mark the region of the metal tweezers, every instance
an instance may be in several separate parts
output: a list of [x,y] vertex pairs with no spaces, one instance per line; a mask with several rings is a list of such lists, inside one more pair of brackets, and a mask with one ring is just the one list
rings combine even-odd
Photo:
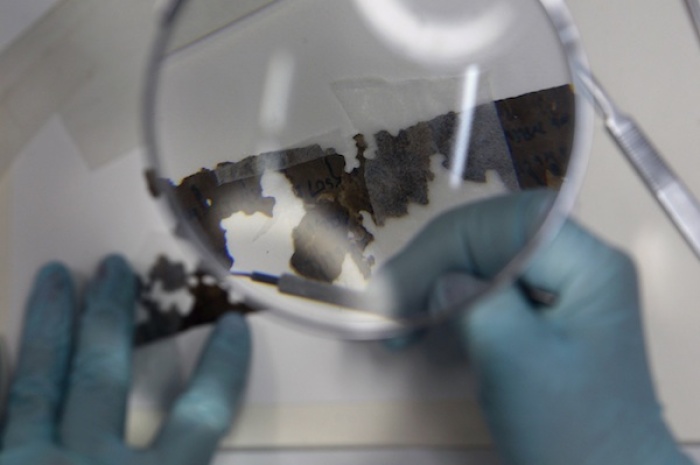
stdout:
[[[576,70],[577,83],[581,85],[584,91],[594,103],[597,111],[604,118],[607,131],[635,169],[695,254],[700,260],[700,205],[698,201],[677,175],[670,168],[636,122],[620,110],[591,73],[584,66],[579,66]],[[699,37],[700,37],[700,3],[696,0],[685,0]]]

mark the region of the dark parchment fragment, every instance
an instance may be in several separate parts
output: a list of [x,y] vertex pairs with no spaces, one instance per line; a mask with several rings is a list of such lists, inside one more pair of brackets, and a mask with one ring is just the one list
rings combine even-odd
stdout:
[[[498,116],[494,102],[480,105],[475,108],[471,130],[467,160],[467,164],[460,175],[465,181],[486,182],[486,171],[496,171],[507,189],[514,192],[520,188],[512,159]],[[452,112],[434,119],[431,123],[433,127],[437,126],[444,135],[438,138],[440,153],[445,155],[444,167],[451,170],[456,168],[450,165],[450,158],[454,164],[454,139],[461,117]]]
[[225,233],[220,224],[222,220],[237,212],[242,212],[250,215],[258,212],[271,217],[275,199],[271,197],[264,197],[260,183],[261,175],[253,175],[222,184],[217,181],[217,171],[229,168],[232,163],[224,163],[217,165],[216,170],[203,169],[196,173],[183,179],[181,183],[175,187],[174,191],[178,202],[181,206],[187,219],[192,220],[195,225],[201,228],[217,256],[229,268],[233,263],[233,258],[229,255],[226,245]]
[[[453,169],[449,160],[454,160],[455,140],[461,116],[453,111],[402,130],[394,137],[385,130],[376,134],[377,149],[376,158],[367,161],[365,175],[374,212],[373,219],[377,225],[383,226],[387,218],[398,218],[406,215],[410,203],[425,205],[429,203],[429,183],[434,177],[431,167],[431,157],[440,154],[444,160],[442,166],[446,169]],[[512,191],[520,189],[515,169],[493,102],[477,106],[474,113],[466,166],[462,168],[460,175],[465,181],[486,182],[486,172],[490,170],[496,171],[507,188]]]
[[565,175],[573,142],[574,131],[575,107],[574,97],[570,85],[566,85],[495,102],[503,129],[506,136],[521,188],[526,189],[541,187],[559,188]]
[[428,122],[422,122],[399,132],[395,137],[386,131],[381,131],[375,135],[377,146],[376,158],[367,161],[365,175],[373,208],[373,220],[378,226],[383,226],[387,218],[396,218],[406,215],[409,203],[429,204],[428,184],[434,177],[430,164],[430,157],[436,154],[439,141],[434,140],[437,133]]
[[[375,239],[364,225],[363,211],[380,228],[388,219],[406,216],[409,203],[426,204],[430,202],[431,161],[433,156],[443,157],[442,169],[452,169],[447,158],[452,154],[460,114],[450,112],[405,128],[394,135],[384,130],[374,134],[377,150],[372,158],[365,158],[367,146],[364,134],[355,135],[357,168],[346,173],[346,157],[332,149],[315,145],[250,156],[236,163],[226,162],[188,176],[177,184],[147,176],[152,193],[157,196],[163,189],[172,189],[184,212],[207,237],[224,264],[232,265],[221,221],[236,212],[272,216],[275,199],[262,194],[261,179],[266,170],[284,173],[296,196],[303,201],[306,213],[293,232],[294,253],[290,260],[291,268],[304,277],[332,283],[339,275],[344,259],[349,255],[364,275],[369,275],[374,258],[365,256],[366,247]],[[558,189],[566,172],[573,140],[574,122],[574,95],[568,85],[481,105],[476,108],[467,162],[461,178],[475,182],[486,182],[486,171],[495,170],[509,190],[545,187]],[[248,313],[254,311],[244,304],[230,301],[228,294],[211,276],[201,270],[189,274],[183,265],[160,256],[143,279],[141,302],[147,317],[136,329],[136,344],[143,344],[178,333],[192,327],[213,322],[226,312]],[[186,289],[195,300],[188,313],[174,307],[164,308],[151,294],[157,282],[166,293]]]
[[291,267],[299,274],[310,279],[332,282],[340,275],[343,262],[346,256],[350,256],[364,275],[368,277],[373,261],[371,257],[365,257],[363,253],[368,244],[373,240],[373,236],[363,225],[362,210],[373,215],[373,210],[365,180],[365,165],[367,161],[364,156],[367,145],[362,135],[356,135],[355,139],[357,151],[356,157],[361,165],[349,173],[345,171],[346,162],[345,157],[330,150],[323,157],[287,168],[283,172],[292,185],[295,195],[303,201],[306,212],[300,223],[293,231],[294,252],[290,260]]
[[[135,345],[140,346],[178,333],[197,326],[211,323],[227,312],[249,313],[254,310],[244,304],[231,302],[227,291],[218,285],[214,277],[201,270],[190,273],[186,272],[184,264],[172,261],[161,254],[157,259],[141,283],[141,295],[140,302],[146,313],[146,319],[137,325],[134,337]],[[179,309],[174,306],[164,309],[159,301],[152,296],[152,291],[158,282],[164,291],[173,292],[185,289],[193,298],[194,302],[191,309]]]
[[[219,164],[212,170],[203,167],[199,172],[185,178],[174,188],[176,198],[188,219],[193,220],[195,225],[201,228],[214,250],[217,256],[228,269],[233,263],[234,259],[229,255],[226,245],[225,233],[220,224],[222,220],[240,211],[248,215],[260,213],[271,217],[275,203],[275,198],[264,196],[260,182],[265,170],[278,170],[282,168],[308,162],[325,155],[317,144],[308,147],[265,153],[255,156],[249,156],[238,162],[224,162]],[[172,187],[172,182],[167,183]]]
[[144,286],[144,290],[148,291],[159,281],[164,291],[172,292],[187,287],[188,274],[183,263],[171,262],[165,255],[159,255],[149,271],[147,277],[146,285]]
[[[235,212],[272,214],[275,198],[264,196],[260,182],[265,170],[282,172],[289,181],[296,196],[303,201],[306,213],[293,232],[294,253],[290,259],[291,268],[304,277],[332,283],[340,274],[343,262],[349,255],[363,274],[369,275],[374,258],[365,256],[365,250],[374,238],[364,224],[363,211],[380,228],[389,219],[405,216],[411,203],[425,205],[430,202],[429,186],[435,175],[431,169],[432,156],[441,156],[443,169],[459,169],[452,166],[455,135],[459,126],[460,114],[450,112],[401,130],[395,135],[383,130],[373,135],[378,149],[372,158],[364,158],[367,145],[364,134],[355,135],[358,167],[346,173],[346,157],[335,150],[314,145],[251,156],[235,163],[227,162],[217,165],[213,170],[205,169],[186,178],[173,189],[186,214],[201,227],[224,264],[232,265],[234,259],[228,255],[224,232],[219,223]],[[467,162],[461,174],[463,180],[485,183],[487,171],[495,170],[509,190],[543,187],[559,188],[567,168],[573,139],[574,99],[570,86],[566,85],[478,106],[475,110]]]

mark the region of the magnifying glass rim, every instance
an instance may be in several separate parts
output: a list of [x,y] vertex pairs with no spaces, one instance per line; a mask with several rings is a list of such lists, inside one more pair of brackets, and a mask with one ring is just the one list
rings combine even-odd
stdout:
[[[592,141],[594,109],[580,92],[574,92],[575,110],[575,126],[573,143],[565,180],[549,210],[543,213],[541,222],[526,244],[505,267],[492,278],[482,291],[434,316],[426,316],[420,319],[400,320],[368,312],[331,312],[310,308],[300,311],[293,306],[287,308],[270,306],[267,302],[252,295],[245,295],[247,303],[269,315],[324,335],[357,340],[373,340],[393,337],[417,328],[434,324],[468,307],[484,296],[517,279],[538,247],[554,237],[572,209],[584,178]],[[157,92],[161,69],[175,25],[187,0],[171,0],[163,9],[147,68],[142,103],[142,118],[147,176],[152,181],[161,170],[156,123],[158,100]],[[204,234],[200,227],[192,222],[183,220],[185,213],[170,189],[156,189],[164,214],[170,221],[176,234],[187,239],[194,247],[200,259],[200,265],[227,286],[233,286],[228,268],[203,240]],[[582,47],[579,34],[565,0],[539,0],[558,37],[568,64],[573,86],[577,69],[589,71],[588,61]]]

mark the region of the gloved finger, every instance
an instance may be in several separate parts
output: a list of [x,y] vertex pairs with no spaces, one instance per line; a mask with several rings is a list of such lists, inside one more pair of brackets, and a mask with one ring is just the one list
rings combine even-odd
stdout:
[[64,444],[76,451],[88,454],[101,449],[106,441],[113,441],[121,438],[123,434],[128,390],[130,385],[131,355],[134,309],[137,290],[137,281],[130,267],[122,257],[116,255],[105,258],[99,266],[95,277],[88,285],[85,295],[84,311],[82,315],[77,345],[71,369],[69,387],[61,427],[61,438]]
[[54,438],[57,417],[63,397],[63,391],[67,375],[71,349],[74,321],[77,310],[75,291],[69,272],[62,264],[52,263],[43,267],[38,273],[27,305],[24,326],[14,378],[9,391],[6,416],[6,425],[3,435],[3,447],[8,448],[36,441],[50,441]]
[[488,281],[477,277],[472,274],[450,272],[437,278],[430,295],[429,306],[429,312],[437,313],[444,309],[469,301],[484,292],[488,285]]
[[546,325],[542,325],[538,314],[531,311],[531,303],[518,286],[505,286],[485,296],[474,304],[468,313],[460,316],[457,325],[463,336],[461,339],[470,358],[481,366],[482,375],[495,375],[494,370],[511,370],[510,365],[521,366],[524,370],[530,364],[527,359],[531,357],[531,351],[520,356],[524,347],[531,349],[533,345],[538,347],[544,344],[549,333]]
[[[429,296],[427,311],[430,313],[437,313],[447,308],[451,308],[455,305],[464,303],[472,297],[481,293],[487,285],[487,281],[482,280],[472,275],[464,273],[448,273],[437,278]],[[411,331],[404,335],[386,340],[382,343],[390,350],[403,350],[415,344],[423,339],[430,330],[423,328]]]
[[423,329],[418,330],[414,330],[400,336],[393,337],[389,339],[382,341],[384,347],[392,351],[399,351],[404,350],[409,347],[417,343],[423,339],[425,335],[427,330]]
[[[637,307],[638,292],[629,292],[636,290],[636,273],[632,262],[627,256],[606,244],[575,223],[568,220],[551,243],[538,250],[523,275],[522,280],[532,286],[559,294],[560,300],[554,309],[559,311],[553,312],[554,316],[565,311],[584,308],[597,309],[607,312],[612,306],[619,309]],[[604,299],[607,305],[596,305],[597,299]],[[585,301],[587,305],[575,305],[579,301]],[[617,286],[610,286],[610,282],[615,282]],[[599,292],[604,287],[606,292]]]
[[554,354],[561,354],[560,339],[549,325],[542,324],[540,316],[531,310],[531,303],[518,286],[508,286],[487,295],[473,306],[470,312],[459,323],[463,335],[460,339],[464,345],[478,388],[478,398],[494,438],[499,442],[498,446],[503,447],[501,440],[513,437],[512,429],[526,431],[532,427],[532,415],[522,415],[522,405],[518,403],[519,396],[512,396],[515,391],[536,400],[542,397],[542,391],[526,392],[534,388],[541,388],[540,384],[527,382],[532,379],[548,380],[551,375],[551,364],[541,362]]
[[194,374],[186,390],[177,400],[153,446],[157,456],[165,463],[172,465],[183,465],[208,463],[220,440],[228,430],[239,408],[248,373],[251,345],[250,335],[247,323],[242,316],[235,314],[227,314],[219,320],[200,359]]
[[[529,191],[523,193],[495,198],[467,206],[448,212],[429,224],[403,251],[384,266],[372,284],[389,288],[392,312],[405,317],[425,311],[436,280],[447,273],[460,272],[474,275],[479,278],[488,279],[498,273],[524,246],[541,222],[543,212],[547,211],[555,195],[548,191]],[[382,290],[370,289],[379,295]]]

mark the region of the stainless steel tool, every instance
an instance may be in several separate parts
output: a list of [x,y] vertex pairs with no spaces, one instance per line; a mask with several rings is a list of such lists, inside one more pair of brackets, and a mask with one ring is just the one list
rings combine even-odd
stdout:
[[620,110],[591,73],[585,67],[578,67],[576,71],[577,82],[594,102],[597,111],[604,119],[607,130],[659,203],[699,259],[700,257],[700,205],[695,197],[668,165],[635,121]]

